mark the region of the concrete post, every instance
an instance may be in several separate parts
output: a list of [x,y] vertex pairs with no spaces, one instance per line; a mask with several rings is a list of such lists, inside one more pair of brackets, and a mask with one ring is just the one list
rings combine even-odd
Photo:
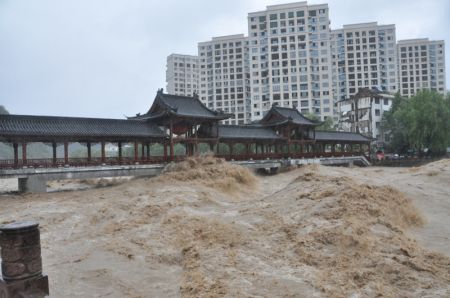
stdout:
[[2,279],[0,279],[0,298],[6,298],[26,297],[41,298],[49,295],[49,290],[48,277],[42,274],[42,264],[40,238],[38,223],[29,221],[30,222],[18,222],[0,226],[0,241],[2,264]]

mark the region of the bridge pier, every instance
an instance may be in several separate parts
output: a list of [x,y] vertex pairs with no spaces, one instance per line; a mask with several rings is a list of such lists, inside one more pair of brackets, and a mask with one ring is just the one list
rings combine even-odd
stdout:
[[28,192],[38,193],[47,192],[47,182],[45,178],[34,176],[29,176],[31,177],[23,178],[18,178],[18,184],[19,192],[25,193]]

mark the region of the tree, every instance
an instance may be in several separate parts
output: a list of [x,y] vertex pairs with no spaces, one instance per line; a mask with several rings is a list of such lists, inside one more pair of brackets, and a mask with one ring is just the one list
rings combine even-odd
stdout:
[[0,105],[0,115],[5,114],[9,114],[9,113],[3,105]]
[[386,132],[389,137],[390,141],[388,146],[392,151],[401,153],[405,153],[409,149],[409,145],[405,138],[403,133],[404,129],[401,124],[398,120],[398,117],[395,117],[396,113],[400,108],[401,106],[406,104],[407,98],[401,97],[400,93],[397,93],[394,98],[392,103],[391,110],[384,112],[381,126],[382,130]]
[[331,117],[327,117],[322,123],[319,116],[313,113],[309,113],[305,115],[304,116],[313,122],[317,123],[321,123],[320,125],[316,127],[317,130],[324,131],[333,131],[337,130],[335,129],[333,120]]
[[450,142],[450,96],[445,97],[434,91],[426,90],[422,90],[409,99],[402,99],[398,94],[395,99],[391,111],[384,114],[383,124],[384,130],[389,132],[393,150],[400,152],[404,152],[409,149],[413,149],[421,153],[425,149],[431,150],[432,154],[439,154],[444,153]]

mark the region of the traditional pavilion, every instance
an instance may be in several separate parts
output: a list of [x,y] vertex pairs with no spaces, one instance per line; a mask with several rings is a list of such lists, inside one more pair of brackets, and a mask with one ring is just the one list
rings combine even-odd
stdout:
[[[158,163],[176,160],[199,153],[206,148],[217,156],[229,159],[299,158],[308,157],[357,155],[370,153],[370,139],[358,133],[316,131],[318,123],[311,121],[295,109],[273,106],[263,118],[256,123],[245,125],[224,125],[220,123],[231,115],[209,109],[201,103],[197,95],[191,97],[165,94],[162,89],[157,92],[154,102],[147,113],[125,119],[110,119],[42,116],[0,115],[0,142],[12,145],[13,159],[0,156],[0,167],[10,167],[14,168],[27,166],[40,167],[75,166],[134,163]],[[27,156],[27,145],[34,142],[41,142],[52,146],[52,157],[29,160]],[[69,153],[69,144],[75,142],[86,145],[86,158],[70,158]],[[105,143],[117,143],[118,155],[111,158],[105,155]],[[123,143],[133,147],[133,157],[124,157],[122,153]],[[93,158],[91,150],[92,144],[100,144],[102,156]],[[163,147],[163,155],[151,154],[150,147],[153,143]],[[64,158],[58,158],[56,148],[60,145],[64,146]],[[184,154],[175,156],[175,146],[184,148]],[[201,151],[199,144],[206,144]]]
[[[217,129],[219,121],[230,118],[230,115],[211,110],[201,103],[196,94],[192,97],[164,94],[161,88],[157,93],[156,97],[151,107],[147,113],[143,115],[137,115],[127,119],[144,121],[150,124],[155,124],[165,129],[163,130],[169,134],[170,156],[173,161],[174,155],[174,144],[180,143],[186,145],[186,154],[191,155],[198,152],[199,136],[198,131],[201,126],[210,129],[214,127]],[[210,136],[202,138],[202,141],[210,144],[210,147],[217,143],[217,133],[215,137]]]

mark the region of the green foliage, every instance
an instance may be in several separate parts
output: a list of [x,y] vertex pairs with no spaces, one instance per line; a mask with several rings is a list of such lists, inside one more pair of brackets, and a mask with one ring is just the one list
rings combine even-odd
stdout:
[[404,153],[409,149],[413,149],[419,152],[426,148],[431,150],[432,154],[439,154],[444,153],[446,148],[450,143],[450,96],[445,97],[434,91],[426,90],[422,90],[409,99],[402,98],[398,95],[395,97],[391,111],[384,114],[382,128],[390,133],[391,145],[392,149],[397,152]]
[[9,114],[9,113],[6,108],[2,105],[0,105],[0,115],[5,114]]
[[304,116],[314,122],[318,123],[322,123],[322,124],[316,127],[316,130],[325,131],[335,131],[336,129],[332,118],[330,117],[328,117],[322,122],[321,121],[319,116],[313,113],[309,113],[305,115]]

